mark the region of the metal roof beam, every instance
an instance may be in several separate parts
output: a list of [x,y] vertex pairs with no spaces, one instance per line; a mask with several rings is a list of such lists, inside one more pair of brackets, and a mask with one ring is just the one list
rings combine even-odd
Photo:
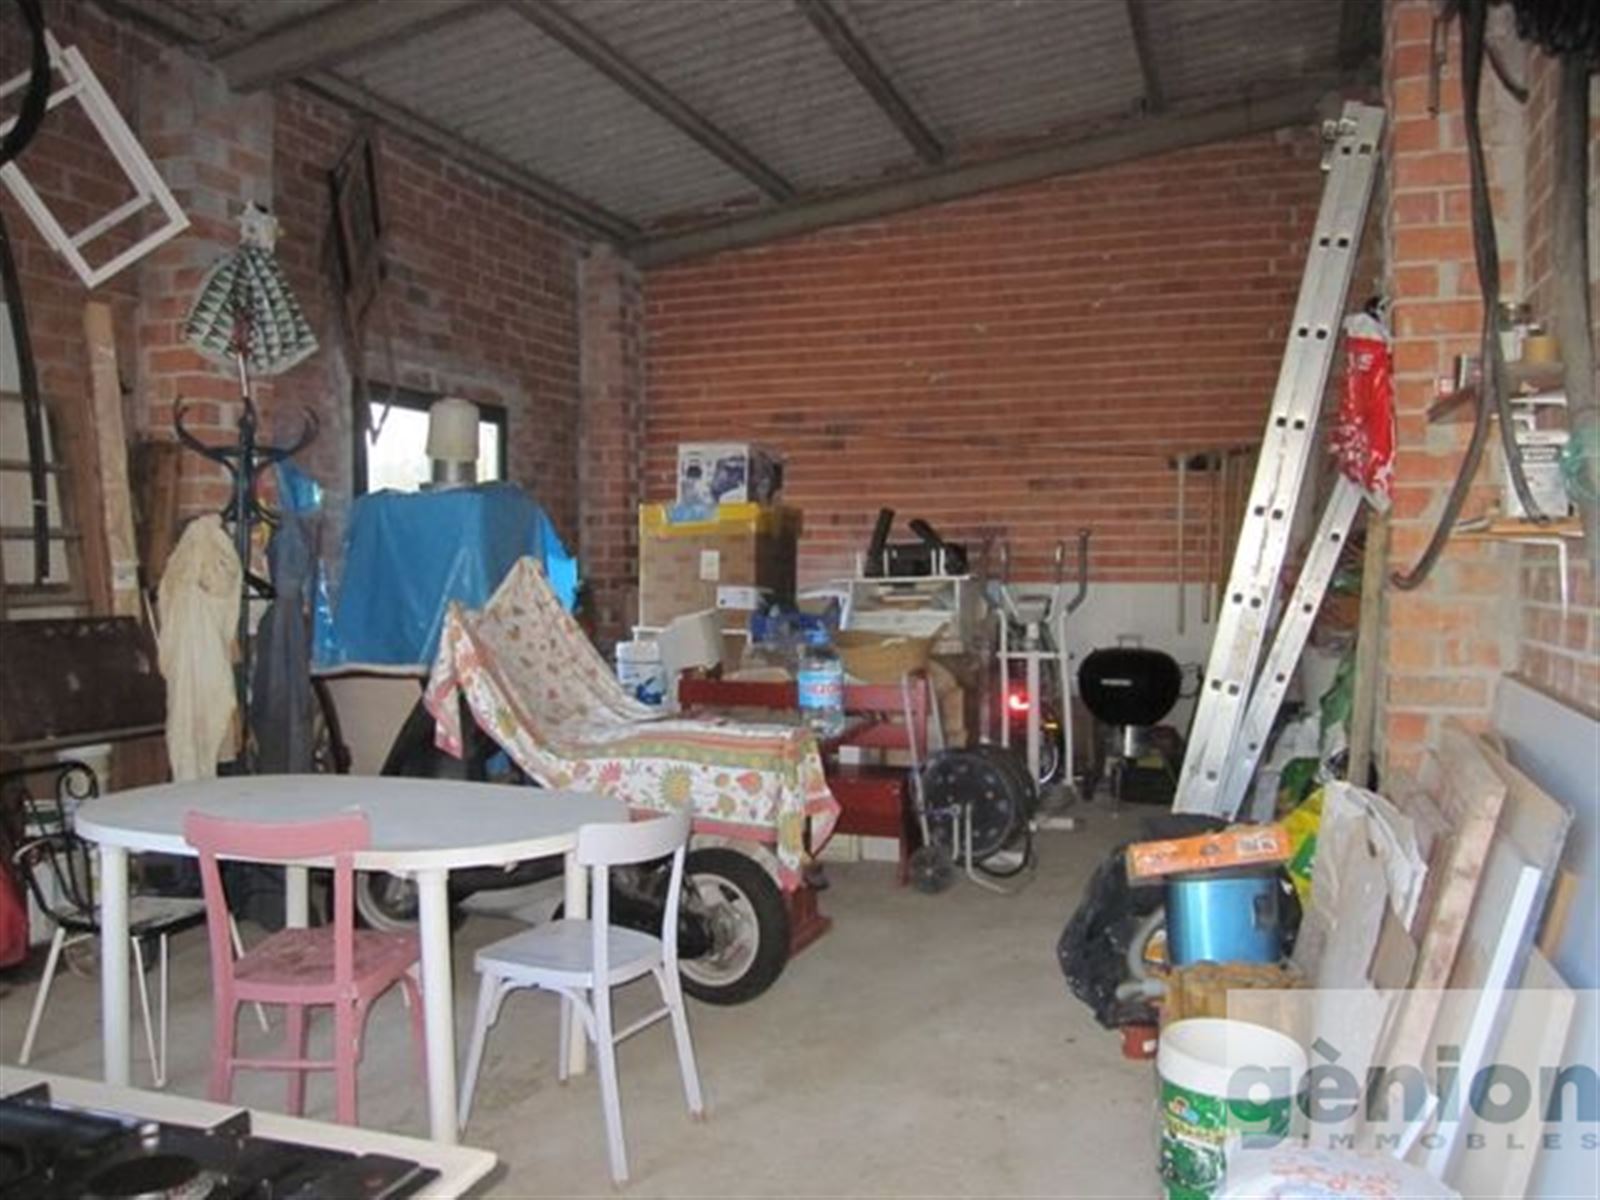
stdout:
[[1143,81],[1145,110],[1150,113],[1158,113],[1166,108],[1167,102],[1163,85],[1159,77],[1149,32],[1146,0],[1125,0],[1125,6],[1132,39]]
[[215,61],[233,90],[245,92],[267,87],[334,64],[371,49],[420,33],[489,6],[489,0],[349,0],[285,24],[217,56]]
[[628,246],[631,257],[643,267],[654,267],[863,220],[1051,177],[1090,170],[1137,158],[1314,121],[1322,104],[1341,82],[1326,77],[1290,91],[1203,111],[1128,118],[1098,133],[1068,141],[1056,141],[1005,157],[955,166],[857,190],[802,201],[771,212],[642,239]]
[[512,0],[510,7],[525,20],[735,170],[760,187],[770,197],[781,202],[796,195],[793,184],[665,88],[658,81],[559,6],[546,0]]
[[873,58],[829,0],[794,0],[797,6],[823,39],[926,164],[939,165],[947,156],[947,148],[909,104],[891,78]]
[[439,153],[443,157],[471,168],[561,213],[586,231],[612,241],[625,242],[640,235],[636,224],[513,162],[475,144],[400,105],[396,105],[351,82],[328,72],[316,72],[301,81],[308,89],[328,99],[369,116]]

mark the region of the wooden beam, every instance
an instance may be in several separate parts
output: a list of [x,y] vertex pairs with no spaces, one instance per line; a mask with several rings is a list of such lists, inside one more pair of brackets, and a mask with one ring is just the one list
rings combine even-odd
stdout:
[[510,8],[525,20],[723,162],[759,186],[771,198],[782,202],[796,195],[793,184],[663,86],[658,81],[558,5],[546,0],[512,0]]
[[1165,92],[1156,67],[1151,39],[1149,32],[1146,0],[1124,0],[1132,40],[1143,80],[1145,110],[1151,114],[1163,111],[1167,104]]
[[118,616],[141,617],[142,611],[139,583],[139,559],[128,476],[128,443],[124,433],[124,417],[112,309],[108,302],[92,300],[85,305],[84,332],[90,365],[90,402],[97,449],[98,472],[95,482],[102,508],[99,514],[108,561],[111,614]]
[[363,52],[401,40],[488,8],[492,0],[347,0],[300,19],[290,21],[217,56],[216,63],[233,89],[242,92],[260,89],[324,68]]
[[1330,77],[1284,93],[1199,112],[1128,118],[1098,133],[1066,141],[1055,141],[1006,157],[954,166],[856,190],[804,201],[770,212],[642,239],[630,246],[631,257],[642,266],[652,267],[969,196],[1005,187],[1315,120],[1321,103],[1340,85]]
[[416,114],[330,72],[315,72],[301,83],[320,96],[371,117],[452,160],[469,167],[556,210],[587,231],[613,241],[625,241],[638,236],[640,230],[633,222],[604,208]]
[[926,164],[935,165],[942,163],[947,155],[946,147],[908,103],[891,78],[873,58],[829,0],[795,0],[797,7]]

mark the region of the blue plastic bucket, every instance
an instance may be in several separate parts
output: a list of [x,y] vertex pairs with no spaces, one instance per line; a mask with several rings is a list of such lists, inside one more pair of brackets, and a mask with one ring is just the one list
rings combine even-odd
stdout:
[[1278,963],[1282,949],[1278,883],[1275,871],[1239,870],[1173,876],[1167,883],[1166,902],[1167,954],[1172,965],[1181,966],[1204,961],[1221,962]]

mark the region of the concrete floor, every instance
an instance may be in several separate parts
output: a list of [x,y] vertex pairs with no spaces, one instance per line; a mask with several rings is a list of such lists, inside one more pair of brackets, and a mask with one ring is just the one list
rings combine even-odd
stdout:
[[[994,896],[964,883],[936,898],[893,886],[892,867],[880,863],[830,864],[824,910],[836,920],[831,933],[792,962],[772,990],[752,1003],[728,1009],[691,1002],[691,1021],[711,1118],[701,1125],[687,1118],[667,1028],[652,1028],[619,1050],[621,1087],[633,1179],[626,1192],[639,1196],[1156,1196],[1152,1068],[1120,1057],[1118,1039],[1067,993],[1053,950],[1093,864],[1137,817],[1137,810],[1119,817],[1093,812],[1080,831],[1042,834],[1042,865],[1033,883],[1018,896]],[[592,1074],[563,1088],[555,1081],[556,1001],[525,991],[513,996],[492,1036],[467,1142],[494,1150],[507,1168],[489,1194],[506,1197],[611,1195],[597,1090]],[[401,1002],[391,995],[372,1013],[362,1080],[362,1123],[400,1133],[424,1135],[426,1124]],[[170,1090],[203,1097],[210,1021],[204,936],[195,931],[174,943]],[[32,1062],[38,1069],[93,1077],[99,1073],[98,990],[92,979],[63,973],[54,989]],[[456,944],[457,1026],[463,1047],[470,1030],[476,985],[471,952],[516,927],[498,918],[475,916],[462,927]],[[34,987],[22,983],[0,998],[0,1056],[15,1061]],[[277,1110],[284,1101],[280,1078],[245,1075],[235,1100]],[[331,1084],[314,1081],[307,1116],[331,1115]],[[619,1023],[648,1004],[648,982],[619,1002]],[[135,1084],[148,1087],[147,1063],[136,1048]],[[252,1017],[240,1021],[248,1042],[265,1042]]]

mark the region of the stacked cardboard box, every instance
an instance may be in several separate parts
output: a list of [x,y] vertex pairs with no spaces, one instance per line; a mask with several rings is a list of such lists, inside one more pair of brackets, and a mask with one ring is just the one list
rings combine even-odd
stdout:
[[[724,628],[743,628],[749,619],[750,588],[770,599],[792,605],[795,599],[797,546],[802,524],[799,509],[737,502],[720,506],[712,519],[671,523],[668,505],[642,505],[640,511],[640,625],[662,627],[677,616],[721,607]],[[718,604],[719,592],[738,607]]]

